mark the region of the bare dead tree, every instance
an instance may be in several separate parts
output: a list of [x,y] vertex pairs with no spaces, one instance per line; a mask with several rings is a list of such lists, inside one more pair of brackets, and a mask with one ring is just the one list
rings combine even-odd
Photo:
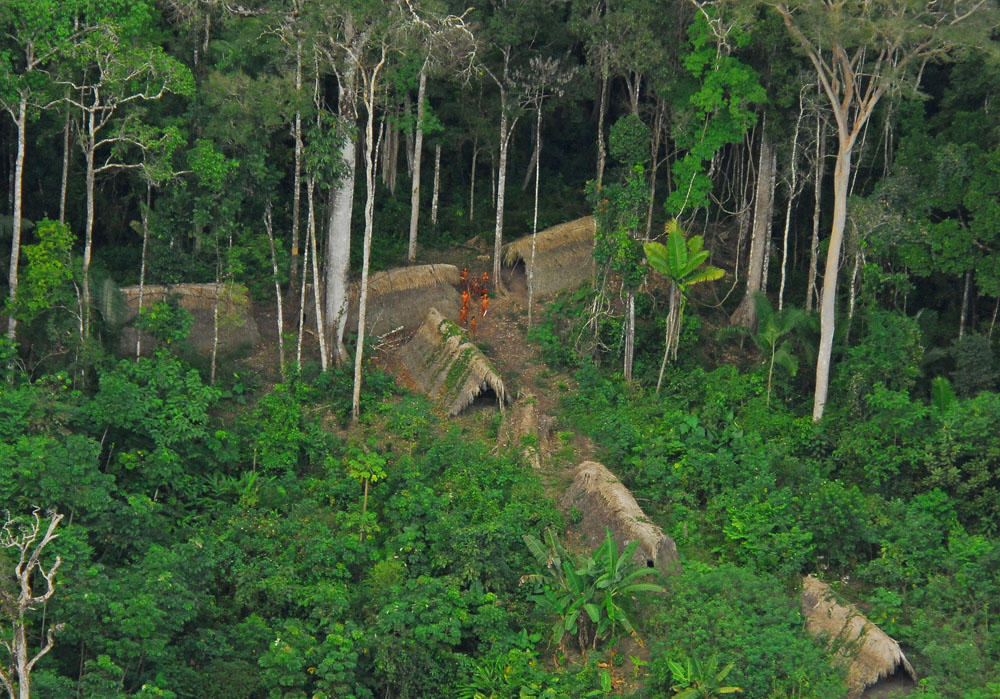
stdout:
[[[37,662],[54,647],[54,635],[63,629],[63,623],[50,626],[46,632],[44,645],[32,657],[29,651],[27,624],[28,612],[47,602],[54,594],[54,580],[62,559],[57,555],[54,562],[47,570],[41,560],[42,550],[58,536],[54,531],[64,516],[53,512],[49,514],[49,523],[43,535],[41,509],[35,506],[29,519],[6,516],[6,521],[0,529],[0,547],[14,551],[15,564],[12,570],[4,570],[0,590],[0,612],[12,625],[11,637],[4,636],[0,642],[8,653],[8,661],[0,669],[0,679],[10,699],[30,699],[30,675]],[[45,583],[45,592],[35,592],[32,582],[38,582],[40,577]],[[14,583],[12,591],[7,585]]]

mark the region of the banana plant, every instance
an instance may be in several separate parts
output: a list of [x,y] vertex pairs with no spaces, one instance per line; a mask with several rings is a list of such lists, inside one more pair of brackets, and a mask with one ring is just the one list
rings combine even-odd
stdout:
[[610,529],[606,528],[606,538],[593,557],[597,575],[594,585],[598,596],[599,603],[584,606],[597,628],[594,639],[614,636],[618,624],[634,637],[638,636],[634,624],[630,617],[632,600],[637,593],[646,592],[663,593],[665,588],[657,584],[639,580],[657,573],[655,569],[640,565],[632,560],[639,541],[632,541],[620,552]]
[[668,280],[670,286],[668,314],[666,324],[665,351],[659,374],[656,390],[659,394],[666,362],[676,359],[688,289],[695,284],[719,279],[726,273],[720,268],[705,264],[710,254],[703,247],[703,237],[696,235],[687,239],[676,218],[666,224],[667,245],[653,241],[643,244],[647,263]]
[[540,586],[540,593],[531,597],[543,610],[556,616],[552,629],[552,642],[564,650],[566,634],[576,637],[582,651],[588,647],[595,648],[597,641],[614,635],[619,626],[636,637],[636,629],[631,617],[631,601],[640,592],[663,592],[662,586],[639,580],[656,572],[631,560],[639,542],[631,542],[621,553],[610,531],[606,528],[606,538],[592,556],[584,555],[577,558],[566,550],[551,529],[545,531],[545,543],[530,535],[523,536],[526,545],[545,572],[522,576],[520,583],[533,582]]
[[[529,550],[543,569],[544,573],[528,574],[521,577],[520,583],[532,582],[540,586],[541,592],[530,598],[544,610],[558,617],[552,628],[552,642],[564,651],[566,634],[577,637],[581,650],[586,647],[590,636],[585,619],[594,617],[586,607],[592,604],[595,594],[592,577],[589,573],[594,567],[593,559],[585,556],[580,562],[565,548],[551,529],[545,529],[545,544],[527,533],[522,537]],[[586,609],[587,617],[581,617]]]
[[671,687],[673,699],[717,699],[720,695],[739,693],[743,691],[740,687],[732,686],[723,686],[723,682],[734,667],[734,663],[730,663],[720,670],[718,666],[718,658],[714,655],[702,664],[696,659],[687,658],[679,662],[670,660],[668,664],[674,683]]

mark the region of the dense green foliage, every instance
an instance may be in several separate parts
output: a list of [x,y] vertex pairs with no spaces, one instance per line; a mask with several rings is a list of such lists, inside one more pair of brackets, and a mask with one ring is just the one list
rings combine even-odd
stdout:
[[[307,0],[222,3],[185,0],[8,0],[0,4],[0,171],[8,189],[0,230],[0,398],[0,514],[21,521],[36,507],[65,516],[41,558],[47,571],[60,556],[53,597],[22,612],[33,653],[56,628],[53,647],[32,669],[32,690],[37,697],[517,697],[660,696],[843,697],[844,671],[806,631],[796,604],[800,577],[816,573],[900,643],[917,669],[922,696],[985,699],[1000,693],[1000,329],[1000,144],[997,3],[926,2],[915,25],[906,2],[836,4],[843,22],[826,22],[831,3],[796,1],[793,14],[825,59],[832,38],[848,47],[861,81],[879,76],[881,36],[923,37],[935,52],[902,63],[854,145],[828,400],[822,421],[809,419],[816,341],[812,269],[827,254],[836,135],[814,67],[772,2],[509,0],[482,4]],[[557,453],[539,474],[495,442],[501,417],[485,410],[450,423],[376,367],[364,366],[359,424],[350,424],[353,384],[346,364],[321,371],[309,336],[301,364],[230,354],[197,355],[189,338],[199,320],[170,296],[127,321],[122,284],[241,283],[255,308],[272,310],[278,283],[287,333],[318,284],[304,254],[325,269],[345,143],[375,148],[372,271],[400,265],[407,246],[418,75],[428,75],[424,117],[425,154],[417,196],[421,263],[459,257],[476,267],[497,223],[499,144],[509,137],[503,242],[534,227],[533,177],[539,177],[539,228],[594,214],[596,284],[552,299],[526,335],[546,365],[534,390],[558,373]],[[634,565],[631,546],[577,550],[572,509],[564,519],[554,502],[578,432],[680,547],[685,572],[668,580]],[[754,327],[726,328],[745,285],[751,227],[769,236]],[[0,642],[15,638],[16,546],[0,545]],[[765,132],[776,152],[775,211],[755,211],[762,146]],[[351,271],[361,268],[365,174],[359,161],[349,239]],[[534,67],[556,63],[569,79],[546,97],[543,133],[533,132],[544,86]],[[159,342],[141,358],[121,344],[127,324]],[[523,329],[515,311],[489,318]],[[369,113],[377,133],[355,142]],[[951,5],[953,26],[929,28]]]

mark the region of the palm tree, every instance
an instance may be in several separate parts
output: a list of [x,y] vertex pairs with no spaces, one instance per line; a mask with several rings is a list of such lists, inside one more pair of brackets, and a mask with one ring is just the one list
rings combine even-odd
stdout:
[[[768,366],[767,393],[767,402],[769,406],[774,368],[776,364],[782,367],[793,377],[797,374],[798,359],[792,352],[792,343],[787,336],[795,330],[806,327],[812,318],[801,309],[789,306],[775,312],[763,291],[756,291],[753,298],[757,319],[756,330],[745,326],[732,328],[733,332],[748,336],[758,348]],[[722,329],[725,335],[727,329]]]

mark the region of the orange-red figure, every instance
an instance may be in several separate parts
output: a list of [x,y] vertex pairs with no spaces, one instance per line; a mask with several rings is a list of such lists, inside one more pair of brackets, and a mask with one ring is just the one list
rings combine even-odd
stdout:
[[468,290],[463,290],[461,297],[462,301],[462,309],[468,309],[470,301],[470,294]]
[[461,272],[460,277],[460,282],[464,285],[467,283],[469,274],[468,268],[466,265]]
[[488,291],[489,276],[487,272],[484,272],[481,279],[482,284],[481,291],[483,293],[489,292]]
[[482,315],[484,319],[487,314],[488,309],[489,305],[489,297],[485,292],[482,296],[481,307]]
[[474,315],[471,319],[470,324],[470,335],[474,335],[476,331],[477,320],[475,316]]
[[460,312],[459,321],[461,326],[465,326],[467,321],[468,309],[464,305]]

